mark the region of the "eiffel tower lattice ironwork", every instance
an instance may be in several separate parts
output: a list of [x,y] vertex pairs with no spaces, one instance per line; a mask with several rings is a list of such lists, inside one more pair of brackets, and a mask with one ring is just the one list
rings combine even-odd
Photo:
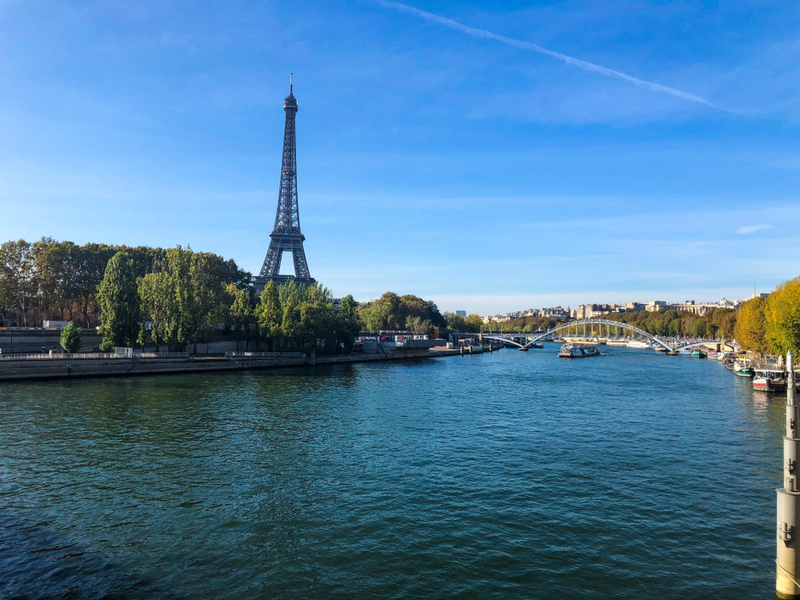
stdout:
[[[261,292],[268,282],[284,283],[292,279],[299,283],[308,285],[316,282],[310,275],[303,244],[305,238],[301,232],[300,224],[297,186],[295,118],[298,111],[298,103],[293,93],[293,75],[290,75],[290,94],[285,98],[284,109],[286,114],[280,184],[277,211],[269,248],[259,275],[253,278],[254,288]],[[295,275],[280,275],[282,255],[286,250],[292,253]]]

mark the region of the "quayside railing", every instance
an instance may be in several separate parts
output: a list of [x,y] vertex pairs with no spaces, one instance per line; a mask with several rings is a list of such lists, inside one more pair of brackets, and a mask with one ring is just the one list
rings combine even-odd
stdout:
[[189,358],[189,352],[163,352],[157,353],[153,352],[135,353],[130,354],[97,352],[93,353],[68,353],[55,352],[51,353],[32,353],[0,354],[0,361],[15,360],[61,360],[116,359],[149,358],[180,358],[185,359]]

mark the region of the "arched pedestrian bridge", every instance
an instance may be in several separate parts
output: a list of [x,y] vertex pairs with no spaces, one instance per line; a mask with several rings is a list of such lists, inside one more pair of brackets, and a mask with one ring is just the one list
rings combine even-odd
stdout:
[[[663,340],[647,332],[632,325],[616,321],[591,318],[563,323],[545,332],[529,336],[525,336],[527,340],[524,344],[517,341],[512,334],[501,335],[493,334],[482,334],[482,339],[498,340],[526,349],[530,348],[534,343],[562,331],[575,329],[577,334],[586,337],[602,337],[602,327],[606,325],[606,337],[611,327],[628,331],[657,344],[668,350],[676,350],[708,344],[708,340],[699,342],[681,343],[677,341]],[[598,330],[595,334],[595,325]]]

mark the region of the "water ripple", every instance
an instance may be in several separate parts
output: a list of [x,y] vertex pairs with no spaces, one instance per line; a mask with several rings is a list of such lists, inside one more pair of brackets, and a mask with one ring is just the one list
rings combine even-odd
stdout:
[[511,352],[401,364],[371,364],[301,370],[3,385],[0,400],[0,598],[430,598],[453,597],[498,598],[772,598],[774,581],[774,488],[779,485],[783,399],[760,396],[716,363],[613,348],[593,361],[558,361],[551,344],[545,351]]

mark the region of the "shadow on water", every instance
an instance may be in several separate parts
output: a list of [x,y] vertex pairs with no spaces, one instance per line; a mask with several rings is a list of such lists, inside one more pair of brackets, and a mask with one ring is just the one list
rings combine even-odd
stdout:
[[0,598],[7,600],[42,600],[47,599],[82,600],[181,600],[179,596],[162,590],[145,576],[134,576],[119,569],[115,564],[98,553],[54,533],[47,524],[34,522],[5,511],[0,513]]

